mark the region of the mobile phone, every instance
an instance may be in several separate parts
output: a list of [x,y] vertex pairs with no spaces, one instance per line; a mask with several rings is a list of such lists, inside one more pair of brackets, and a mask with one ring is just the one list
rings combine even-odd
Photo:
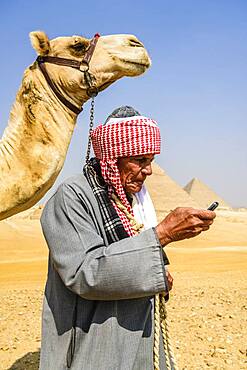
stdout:
[[208,210],[213,211],[218,207],[219,203],[216,201],[212,203],[207,209]]

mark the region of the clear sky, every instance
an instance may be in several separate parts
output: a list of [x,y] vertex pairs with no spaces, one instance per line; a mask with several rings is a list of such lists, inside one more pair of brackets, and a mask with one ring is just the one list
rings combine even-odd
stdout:
[[[1,112],[0,129],[1,135],[7,123],[8,116],[25,69],[37,57],[29,42],[29,32],[40,29],[46,32],[50,38],[61,36],[79,34],[89,37],[98,32],[103,35],[121,33],[134,34],[144,43],[152,59],[152,66],[143,76],[136,78],[125,78],[117,82],[99,95],[96,100],[96,123],[102,122],[113,109],[121,105],[132,105],[142,113],[157,120],[160,126],[163,140],[162,154],[157,157],[157,163],[161,165],[170,177],[182,186],[196,176],[233,206],[247,206],[247,34],[247,0],[199,0],[118,1],[114,0],[94,1],[77,0],[41,1],[1,0],[0,5],[1,56],[0,61],[0,106]],[[83,165],[89,116],[89,102],[84,107],[84,111],[79,117],[64,168],[56,183],[55,188],[65,178],[80,171]]]

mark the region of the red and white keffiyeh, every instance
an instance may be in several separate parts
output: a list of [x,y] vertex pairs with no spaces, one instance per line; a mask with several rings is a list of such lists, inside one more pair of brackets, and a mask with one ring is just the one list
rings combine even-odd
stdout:
[[[130,157],[148,154],[159,154],[161,141],[160,136],[160,131],[155,121],[143,116],[132,116],[134,117],[120,118],[112,118],[104,125],[100,125],[93,130],[91,136],[92,143],[95,155],[100,161],[102,175],[109,188],[109,195],[111,199],[112,193],[115,193],[121,202],[127,209],[129,213],[133,216],[133,210],[127,198],[120,179],[120,175],[117,164],[118,158],[123,157]],[[112,202],[122,222],[125,229],[130,236],[136,235],[135,234],[126,215],[117,207],[114,201]]]

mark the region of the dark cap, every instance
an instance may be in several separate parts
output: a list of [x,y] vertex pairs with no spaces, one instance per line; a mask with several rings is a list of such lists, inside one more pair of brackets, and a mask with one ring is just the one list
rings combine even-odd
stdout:
[[104,124],[105,124],[112,118],[123,118],[135,116],[141,116],[141,114],[136,110],[133,107],[129,106],[122,106],[120,107],[115,109],[107,118]]

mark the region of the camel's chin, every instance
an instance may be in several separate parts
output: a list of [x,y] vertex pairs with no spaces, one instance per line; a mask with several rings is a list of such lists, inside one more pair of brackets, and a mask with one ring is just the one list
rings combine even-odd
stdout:
[[124,64],[125,68],[122,69],[125,70],[125,76],[134,77],[134,76],[138,76],[142,74],[150,67],[151,63],[152,62],[148,59],[144,59],[144,60],[140,62],[140,60],[122,60],[122,61]]
[[[126,70],[125,76],[128,77],[133,77],[138,76],[144,73],[149,67],[149,66],[141,64],[134,63],[130,63],[132,64],[128,70]],[[102,91],[108,87],[123,76],[119,76],[117,79],[106,82],[98,87],[98,91]]]
[[150,64],[149,65],[147,64],[143,64],[132,62],[130,62],[130,70],[128,76],[137,76],[142,74],[149,68]]
[[108,87],[112,84],[119,79],[124,76],[129,77],[133,77],[138,76],[142,74],[150,67],[151,63],[150,61],[144,62],[142,63],[134,61],[123,61],[125,66],[125,69],[122,68],[123,73],[116,78],[116,79],[109,80],[106,82],[100,85],[98,88],[99,91],[102,91]]

